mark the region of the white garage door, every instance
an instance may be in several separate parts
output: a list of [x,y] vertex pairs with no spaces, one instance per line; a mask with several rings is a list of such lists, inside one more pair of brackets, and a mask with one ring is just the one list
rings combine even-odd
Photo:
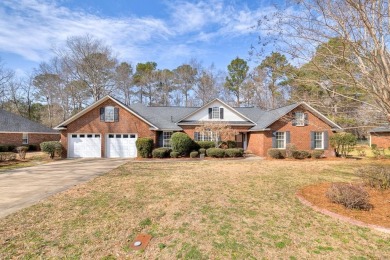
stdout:
[[106,154],[108,158],[120,157],[129,158],[133,158],[137,157],[137,153],[136,144],[137,137],[136,134],[108,134],[106,138],[106,149],[107,153]]
[[75,134],[70,134],[68,140],[69,140],[68,149],[68,157],[73,158],[77,158],[82,157],[80,158],[88,157],[92,158],[97,157],[101,157],[101,135],[99,134],[94,133],[84,134],[79,134],[73,133]]

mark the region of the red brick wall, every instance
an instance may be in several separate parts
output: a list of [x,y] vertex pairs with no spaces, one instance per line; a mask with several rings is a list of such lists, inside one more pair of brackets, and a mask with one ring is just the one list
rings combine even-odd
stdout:
[[[61,142],[63,146],[63,157],[67,157],[68,140],[67,142],[68,133],[100,133],[102,138],[102,146],[101,153],[102,157],[105,157],[105,135],[108,133],[134,133],[138,134],[138,138],[143,137],[149,137],[153,139],[156,144],[156,132],[149,129],[150,127],[148,124],[131,113],[121,107],[116,103],[111,100],[107,100],[107,101],[85,114],[69,124],[66,130],[61,131]],[[119,122],[100,122],[100,107],[113,106],[119,108]]]
[[[28,144],[33,144],[38,145],[42,142],[49,141],[59,141],[60,139],[60,134],[55,134],[35,133],[28,133]],[[22,138],[23,134],[21,133],[0,133],[0,145],[6,145],[4,144],[19,146],[19,145],[23,145],[22,142]]]
[[379,147],[386,148],[390,147],[390,134],[389,132],[387,133],[371,133],[371,144],[375,144]]
[[[329,138],[333,135],[333,133],[330,126],[310,112],[303,109],[303,107],[298,107],[292,111],[287,115],[274,123],[269,127],[272,130],[261,132],[255,133],[251,133],[250,135],[248,147],[251,151],[260,156],[266,156],[268,149],[272,148],[272,133],[275,131],[282,131],[280,132],[290,131],[290,143],[295,145],[297,149],[310,151],[311,147],[310,135],[311,131],[319,131],[323,132],[327,131]],[[292,126],[293,113],[296,111],[302,111],[308,113],[308,117],[309,125],[305,126]],[[327,150],[325,152],[325,156],[330,157],[335,156],[333,148],[329,145]],[[258,144],[263,141],[263,144]]]

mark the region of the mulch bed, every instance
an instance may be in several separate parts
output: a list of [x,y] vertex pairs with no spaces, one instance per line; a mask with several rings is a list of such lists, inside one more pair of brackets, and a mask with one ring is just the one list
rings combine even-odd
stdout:
[[368,211],[360,210],[355,210],[347,209],[343,206],[339,204],[333,203],[326,197],[326,193],[331,184],[332,183],[320,183],[307,186],[298,191],[297,195],[302,197],[314,205],[318,207],[352,219],[360,221],[368,224],[380,226],[387,228],[390,228],[390,190],[386,190],[382,191],[366,187],[366,189],[369,194],[369,202],[373,205],[373,209]]

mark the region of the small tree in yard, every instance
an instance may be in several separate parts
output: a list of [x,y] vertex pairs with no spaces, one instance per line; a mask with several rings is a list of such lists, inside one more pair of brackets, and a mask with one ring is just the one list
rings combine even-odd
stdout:
[[51,141],[47,142],[42,142],[40,145],[41,150],[49,154],[51,159],[52,159],[55,157],[55,153],[61,154],[62,150],[62,146],[60,142],[56,141]]
[[349,152],[352,151],[353,147],[356,145],[357,141],[357,137],[354,135],[350,133],[343,132],[341,133],[337,133],[334,135],[330,137],[330,143],[335,149],[336,153],[338,156],[347,157]]
[[215,123],[211,122],[207,122],[202,125],[195,128],[196,133],[197,132],[210,132],[212,135],[212,139],[215,143],[215,147],[218,147],[219,143],[219,141],[223,141],[234,140],[236,135],[238,134],[238,131],[233,129],[228,125],[226,123],[216,122]]

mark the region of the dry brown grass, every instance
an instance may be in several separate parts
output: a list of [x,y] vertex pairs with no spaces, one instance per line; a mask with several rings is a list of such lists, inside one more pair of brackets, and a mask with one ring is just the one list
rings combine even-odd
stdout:
[[[319,160],[301,161],[285,161],[275,160],[253,161],[244,160],[230,161],[211,161],[152,163],[132,162],[94,180],[52,197],[48,200],[0,220],[0,258],[82,258],[94,259],[105,258],[132,259],[136,258],[149,259],[257,259],[261,258],[304,259],[316,258],[337,259],[384,259],[390,255],[390,239],[389,235],[343,223],[315,212],[300,203],[295,196],[296,191],[306,185],[319,182],[351,181],[355,179],[354,169],[368,162]],[[153,238],[145,251],[139,252],[130,250],[129,243],[140,232],[152,234]]]
[[[4,171],[20,168],[28,167],[46,163],[50,162],[54,161],[53,160],[49,158],[48,154],[41,152],[27,152],[26,154],[26,158],[23,160],[20,159],[18,154],[16,160],[10,161],[4,161],[0,162],[0,174]],[[55,160],[60,160],[60,158],[55,158]]]

